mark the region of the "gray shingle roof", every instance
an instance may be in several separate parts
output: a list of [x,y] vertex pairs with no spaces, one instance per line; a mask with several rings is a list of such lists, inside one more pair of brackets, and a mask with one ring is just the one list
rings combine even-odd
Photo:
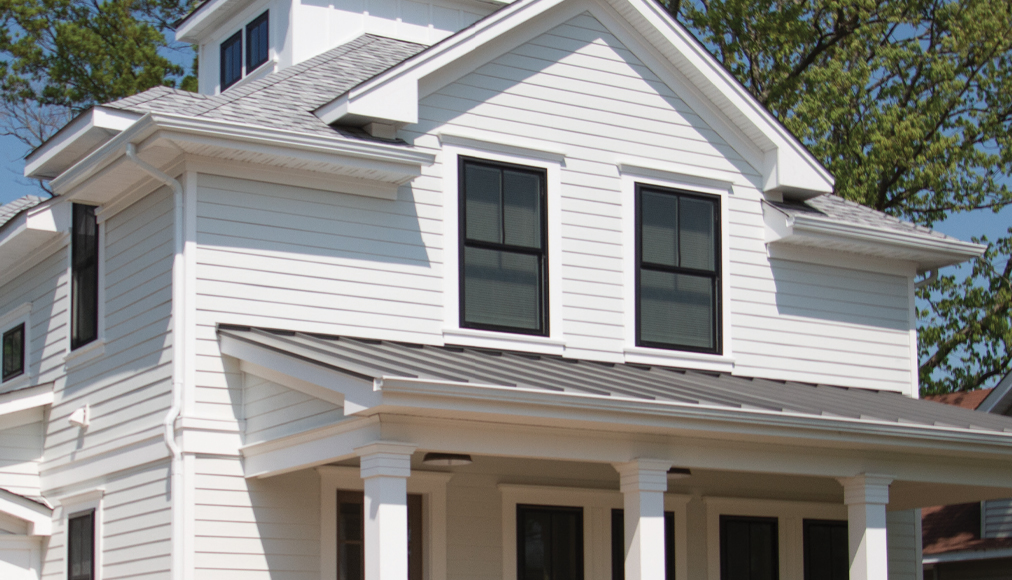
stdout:
[[0,228],[21,212],[44,202],[44,198],[34,195],[27,195],[14,200],[4,205],[0,206]]
[[726,374],[655,366],[601,363],[544,355],[452,346],[443,347],[298,333],[243,327],[221,326],[219,334],[369,380],[381,378],[407,378],[531,389],[536,391],[604,396],[642,401],[665,401],[710,408],[749,409],[814,417],[850,419],[911,425],[952,427],[979,431],[1012,433],[1012,418],[981,413],[928,401],[912,399],[897,393],[862,389],[743,377]]
[[941,239],[956,239],[926,227],[907,222],[882,212],[832,194],[826,194],[808,200],[804,202],[789,202],[773,203],[773,205],[791,215],[803,215],[829,219],[833,221],[890,230],[905,233],[930,236]]
[[339,96],[358,84],[384,71],[424,49],[424,45],[367,34],[306,61],[252,82],[234,87],[218,95],[201,95],[166,87],[159,87],[104,105],[109,107],[140,112],[159,112],[195,117],[201,117],[259,126],[310,133],[333,135],[335,131],[347,137],[369,137],[364,132],[348,129],[334,129],[312,114],[314,110]]

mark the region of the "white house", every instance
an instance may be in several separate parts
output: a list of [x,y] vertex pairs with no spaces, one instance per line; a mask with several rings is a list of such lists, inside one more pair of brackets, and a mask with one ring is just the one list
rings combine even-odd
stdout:
[[833,197],[833,177],[652,0],[338,0],[208,0],[178,26],[177,37],[200,46],[201,94],[161,88],[91,109],[27,157],[25,175],[46,179],[56,196],[0,209],[0,327],[4,348],[0,425],[0,578],[65,580],[167,579],[178,580],[693,580],[920,579],[919,507],[1012,496],[1012,420],[918,400],[913,286],[921,274],[977,256],[983,249]]

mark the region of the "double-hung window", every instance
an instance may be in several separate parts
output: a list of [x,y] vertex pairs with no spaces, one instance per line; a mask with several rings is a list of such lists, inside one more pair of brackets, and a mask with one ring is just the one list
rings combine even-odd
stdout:
[[0,381],[4,382],[24,374],[25,368],[25,324],[22,323],[3,332],[2,337],[2,376],[0,376]]
[[98,337],[99,317],[99,231],[94,206],[74,204],[72,214],[71,267],[71,348],[75,349],[93,341]]
[[637,223],[636,292],[636,339],[639,346],[720,354],[720,275],[720,197],[640,184],[636,190]]
[[548,335],[546,187],[546,172],[541,169],[461,157],[460,166],[460,265],[460,327],[539,335]]
[[91,510],[68,518],[67,523],[67,565],[68,569],[67,580],[91,580],[95,577],[94,563],[95,541],[95,510]]

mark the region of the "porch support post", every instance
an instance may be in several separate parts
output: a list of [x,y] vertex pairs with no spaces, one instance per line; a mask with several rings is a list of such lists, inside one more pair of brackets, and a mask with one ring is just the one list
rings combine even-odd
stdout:
[[893,480],[885,476],[865,474],[839,480],[844,487],[844,502],[848,507],[848,521],[850,564],[850,580],[888,580],[888,562],[886,516],[886,506],[889,500],[889,485]]
[[614,465],[620,476],[620,488],[624,497],[625,551],[625,580],[663,580],[665,576],[664,494],[667,489],[667,471],[671,466],[670,462],[648,459],[637,459],[630,462]]
[[360,470],[364,483],[364,564],[365,580],[408,580],[408,526],[407,503],[407,479],[410,475],[410,457],[416,446],[401,443],[377,442],[356,449],[361,465]]

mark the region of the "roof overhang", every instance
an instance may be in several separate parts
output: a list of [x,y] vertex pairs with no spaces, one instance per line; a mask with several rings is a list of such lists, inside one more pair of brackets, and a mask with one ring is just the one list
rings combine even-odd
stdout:
[[133,143],[144,161],[163,169],[184,156],[214,160],[244,162],[269,170],[296,170],[333,180],[343,192],[374,197],[394,198],[398,188],[420,174],[421,168],[434,162],[434,155],[417,151],[408,146],[340,136],[315,135],[194,117],[149,113],[52,180],[49,184],[57,195],[69,194],[74,200],[104,204],[150,177],[125,157],[126,146]]
[[205,0],[186,16],[175,23],[175,37],[177,41],[195,44],[199,44],[209,32],[213,30],[226,19],[255,2],[255,0]]
[[25,259],[38,250],[69,232],[71,223],[71,205],[58,199],[52,199],[22,211],[0,228],[0,272],[11,272],[25,264]]
[[0,488],[0,512],[20,520],[25,521],[28,525],[28,536],[52,536],[52,508],[37,501]]
[[27,156],[24,176],[37,179],[51,179],[63,172],[84,156],[129,127],[140,118],[139,114],[104,107],[96,106],[80,114],[53,136]]
[[960,263],[981,256],[986,249],[984,245],[912,231],[900,231],[841,221],[814,215],[789,214],[765,203],[763,207],[767,244],[827,249],[915,263],[918,271],[922,272]]
[[417,123],[421,84],[477,51],[490,46],[500,53],[513,47],[503,40],[514,30],[566,5],[603,14],[619,14],[676,68],[682,77],[691,81],[709,103],[718,108],[729,124],[733,125],[762,152],[757,169],[763,173],[763,189],[768,192],[777,192],[790,199],[807,199],[833,190],[833,177],[804,146],[736,81],[685,28],[680,25],[654,0],[519,0],[428,49],[354,88],[317,109],[314,113],[325,122],[358,125],[374,122],[407,125]]

